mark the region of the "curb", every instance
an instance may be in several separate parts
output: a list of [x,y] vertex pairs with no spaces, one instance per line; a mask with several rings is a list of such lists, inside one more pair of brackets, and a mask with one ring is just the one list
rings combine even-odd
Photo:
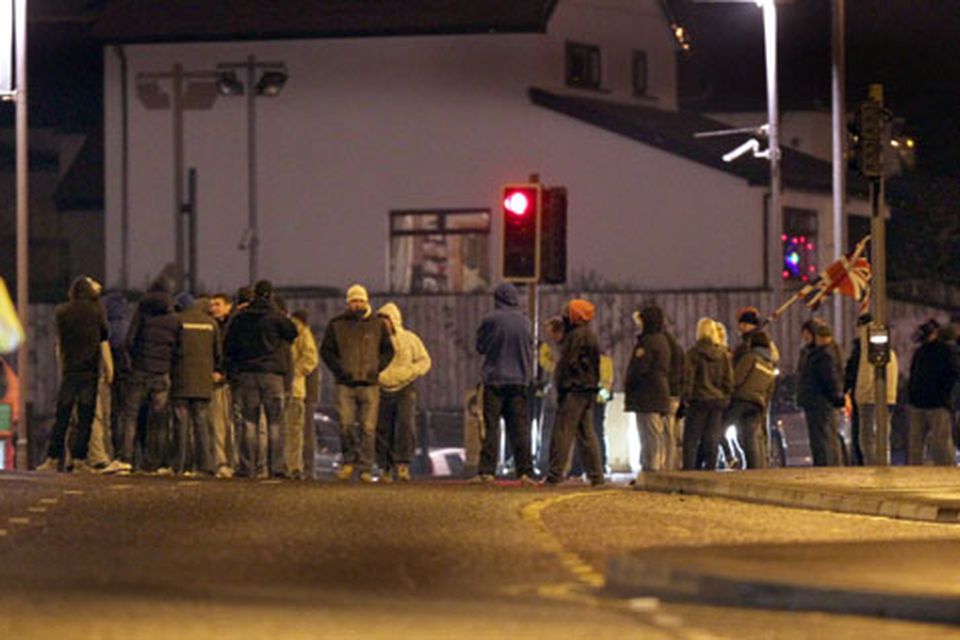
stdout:
[[608,560],[606,575],[606,590],[618,597],[659,597],[665,600],[707,602],[722,605],[728,605],[893,618],[955,625],[960,624],[960,597],[931,596],[853,589],[830,588],[748,579],[740,579],[676,568],[662,562],[621,555]]
[[635,490],[674,493],[678,493],[727,498],[751,502],[798,508],[819,510],[938,523],[960,523],[960,503],[952,502],[947,504],[888,497],[881,495],[863,495],[835,490],[805,488],[784,484],[752,482],[746,479],[726,480],[722,478],[705,478],[675,474],[652,473],[646,474],[640,473],[635,482]]

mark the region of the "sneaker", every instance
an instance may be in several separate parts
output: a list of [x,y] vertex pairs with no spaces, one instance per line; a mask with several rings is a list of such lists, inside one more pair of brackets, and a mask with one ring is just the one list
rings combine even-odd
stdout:
[[520,485],[523,486],[531,487],[535,486],[539,486],[541,483],[530,476],[525,474],[520,477]]
[[411,482],[411,474],[409,464],[399,464],[397,468],[397,480],[401,482]]
[[603,477],[597,478],[591,478],[589,482],[591,487],[602,487],[607,483]]
[[[392,471],[388,469],[381,472],[379,479],[381,483],[389,484],[393,482],[394,480]],[[398,473],[398,480],[399,478],[399,471]]]
[[156,475],[161,476],[168,476],[173,475],[173,470],[169,467],[161,467],[155,470]]
[[479,474],[469,479],[468,482],[472,484],[493,484],[495,481],[495,476],[491,474]]
[[215,475],[216,478],[227,479],[231,478],[235,475],[233,469],[225,465],[218,468]]
[[71,471],[74,473],[90,474],[97,473],[97,470],[93,467],[87,464],[86,460],[82,459],[75,459],[72,464]]
[[60,460],[51,457],[47,457],[44,462],[39,465],[35,468],[35,471],[43,473],[54,473],[60,471]]
[[375,482],[374,476],[369,471],[365,471],[360,473],[359,479],[361,483],[371,484]]
[[187,478],[191,478],[198,477],[199,473],[195,471],[191,470],[187,470],[182,473],[182,476]]
[[118,460],[113,460],[106,466],[100,470],[100,473],[106,475],[128,473],[132,471],[132,465],[128,463]]
[[341,481],[348,481],[352,479],[354,472],[354,468],[355,468],[353,464],[344,464],[336,473],[337,479]]

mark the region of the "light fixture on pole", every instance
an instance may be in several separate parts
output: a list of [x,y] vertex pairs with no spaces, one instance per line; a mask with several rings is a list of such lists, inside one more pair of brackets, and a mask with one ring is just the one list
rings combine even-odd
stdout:
[[[251,54],[245,61],[221,63],[217,65],[218,75],[217,87],[221,95],[230,97],[245,96],[247,108],[248,184],[248,226],[243,232],[237,248],[248,251],[249,262],[248,277],[251,284],[259,278],[259,244],[258,213],[256,103],[256,97],[260,96],[272,98],[279,95],[288,79],[286,65],[282,62],[271,62],[259,61]],[[238,74],[245,71],[245,81],[239,79]]]

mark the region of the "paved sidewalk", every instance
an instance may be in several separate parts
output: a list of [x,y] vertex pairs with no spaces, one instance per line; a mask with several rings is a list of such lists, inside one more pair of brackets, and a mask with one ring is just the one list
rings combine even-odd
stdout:
[[[883,616],[960,625],[960,536],[951,539],[813,544],[741,545],[643,550],[610,558],[605,584],[612,593],[628,597],[655,596],[671,600],[691,600],[743,606],[820,611],[858,615]],[[960,523],[960,469],[924,467],[880,469],[846,468],[640,474],[637,489],[723,497],[769,504],[944,523]]]
[[943,523],[960,523],[960,468],[925,467],[852,468],[792,468],[749,471],[642,473],[637,478],[636,489],[643,490],[720,497],[784,506]]

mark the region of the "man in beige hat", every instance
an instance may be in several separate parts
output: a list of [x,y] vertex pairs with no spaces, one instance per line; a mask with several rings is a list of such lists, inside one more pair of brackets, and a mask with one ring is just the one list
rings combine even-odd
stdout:
[[340,422],[343,457],[343,466],[338,474],[339,480],[351,480],[355,470],[359,469],[361,482],[373,482],[371,471],[374,456],[375,434],[379,409],[379,375],[390,363],[394,355],[394,348],[384,320],[372,312],[366,288],[356,283],[347,290],[347,311],[329,321],[325,332],[320,351],[322,359],[334,376],[336,405]]

